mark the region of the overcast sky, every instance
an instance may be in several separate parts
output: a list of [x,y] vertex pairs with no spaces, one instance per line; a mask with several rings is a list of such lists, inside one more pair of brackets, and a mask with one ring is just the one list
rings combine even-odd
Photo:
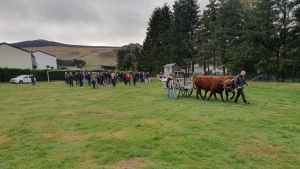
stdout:
[[[1,0],[0,10],[1,12],[0,19],[1,23],[0,28],[0,42],[12,43],[29,40],[43,39],[53,41],[70,44],[81,45],[106,46],[120,46],[132,43],[138,43],[142,44],[146,34],[147,23],[155,7],[162,6],[166,2],[171,8],[175,0]],[[199,0],[201,12],[208,3],[210,0]]]

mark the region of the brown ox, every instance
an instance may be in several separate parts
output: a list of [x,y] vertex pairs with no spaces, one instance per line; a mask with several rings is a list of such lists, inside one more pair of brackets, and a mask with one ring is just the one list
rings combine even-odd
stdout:
[[[234,84],[234,80],[235,76],[212,76],[218,78],[219,78],[225,81],[228,80],[232,80],[232,84],[230,81],[227,81],[225,84],[227,85],[224,85],[226,97],[226,101],[228,101],[229,92],[232,92],[233,94],[231,98],[229,99],[231,100],[233,99],[235,95],[235,90],[234,92],[235,87]],[[204,98],[206,98],[206,95],[209,90],[206,90],[205,93]],[[214,94],[215,99],[217,99],[216,94]]]
[[204,98],[201,93],[201,89],[205,90],[206,91],[210,91],[210,96],[208,97],[208,101],[212,95],[216,93],[219,93],[222,99],[222,101],[224,101],[223,97],[223,93],[224,89],[228,89],[223,85],[227,85],[230,83],[229,87],[230,86],[232,81],[224,81],[223,79],[213,76],[198,76],[194,78],[194,84],[196,87],[197,88],[196,93],[196,98],[199,99],[198,95],[199,93],[202,98],[204,101]]

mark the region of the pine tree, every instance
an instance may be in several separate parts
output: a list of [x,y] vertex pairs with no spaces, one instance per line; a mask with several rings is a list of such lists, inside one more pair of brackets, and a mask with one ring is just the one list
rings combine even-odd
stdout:
[[216,0],[210,0],[210,2],[206,7],[200,20],[201,24],[201,25],[194,36],[194,41],[195,45],[198,50],[198,54],[197,61],[199,64],[204,66],[205,73],[206,75],[206,68],[210,69],[211,61],[214,66],[215,69],[217,67],[218,57],[217,59],[218,45],[217,47],[218,37],[216,36],[216,32],[218,9],[218,5]]
[[126,68],[123,70],[127,70],[127,71],[132,69],[133,71],[134,69],[134,64],[137,60],[135,55],[131,52],[129,53],[127,53],[124,57],[122,61],[123,68]]
[[298,36],[294,30],[293,32],[295,25],[295,19],[292,14],[296,9],[297,11],[297,5],[294,1],[284,0],[278,0],[277,3],[277,8],[279,11],[279,17],[277,23],[277,32],[275,48],[276,56],[276,64],[277,62],[276,68],[277,80],[285,81],[286,75],[290,74],[290,72],[292,72],[291,68],[293,64],[293,61],[290,55],[286,54],[292,49],[289,48],[290,44],[294,44],[296,40],[295,35]]
[[274,54],[275,36],[276,28],[275,23],[278,17],[278,13],[276,10],[276,4],[275,0],[259,0],[248,6],[253,6],[247,10],[247,14],[246,21],[243,27],[245,35],[244,40],[241,44],[244,52],[244,55],[248,57],[245,61],[243,58],[237,58],[236,57],[237,63],[241,63],[242,59],[243,59],[245,64],[245,68],[253,72],[258,71],[256,72],[267,74],[267,80],[274,71],[274,66],[276,63],[273,58],[274,58]]
[[125,70],[126,68],[123,63],[123,60],[125,56],[127,53],[131,53],[131,51],[129,50],[120,49],[117,54],[117,66],[119,70]]
[[297,76],[299,80],[300,83],[300,35],[299,37],[300,29],[300,0],[298,0],[295,5],[297,6],[294,12],[294,18],[296,23],[295,23],[293,31],[293,35],[294,43],[289,43],[289,45],[290,51],[286,54],[289,55],[290,55],[293,61],[292,70],[292,72],[294,80],[294,82]]
[[169,38],[169,30],[171,26],[171,13],[170,8],[166,3],[163,7],[159,7],[155,8],[148,23],[146,38],[144,41],[143,46],[143,52],[144,58],[143,56],[143,61],[138,60],[138,62],[143,64],[144,66],[144,70],[152,72],[154,74],[158,72],[162,71],[163,65],[169,61],[170,55],[169,50],[171,41]]
[[236,69],[242,69],[242,67],[238,68],[234,66],[238,58],[245,57],[243,54],[241,49],[239,45],[242,43],[244,36],[242,28],[245,21],[245,14],[240,0],[220,0],[220,5],[218,19],[218,25],[216,29],[218,30],[216,33],[217,37],[219,37],[218,45],[219,51],[219,59],[220,63],[223,67],[224,71],[225,67],[231,71],[235,72],[240,71]]
[[199,28],[200,24],[200,11],[199,9],[200,7],[197,0],[176,0],[173,6],[173,11],[172,28],[171,32],[172,36],[172,41],[173,43],[171,49],[171,53],[172,61],[173,61],[180,65],[185,65],[185,63],[195,61],[196,54],[195,47],[193,41],[194,35],[196,30]]

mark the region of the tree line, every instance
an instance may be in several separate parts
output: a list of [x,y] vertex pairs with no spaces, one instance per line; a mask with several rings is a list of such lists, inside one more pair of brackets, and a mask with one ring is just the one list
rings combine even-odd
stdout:
[[57,65],[60,66],[74,66],[81,67],[86,65],[86,62],[82,60],[78,59],[69,60],[57,59]]
[[177,63],[183,68],[191,67],[193,72],[193,64],[201,64],[205,69],[222,68],[224,75],[226,68],[228,72],[237,73],[242,70],[249,72],[255,72],[266,75],[268,80],[272,75],[279,81],[284,81],[288,77],[300,77],[300,39],[299,34],[300,26],[300,0],[294,0],[210,0],[208,4],[203,11],[200,11],[200,5],[197,0],[176,0],[172,8],[166,4],[161,7],[156,7],[153,12],[149,20],[146,37],[143,44],[143,49],[139,51],[140,56],[136,57],[136,61],[139,67],[151,72],[156,73],[162,71],[162,67],[167,63]]
[[120,49],[117,54],[117,66],[119,70],[135,71],[138,70],[148,70],[147,67],[143,67],[143,61],[144,61],[142,57],[144,56],[142,53],[143,50],[139,47],[136,47],[132,49]]

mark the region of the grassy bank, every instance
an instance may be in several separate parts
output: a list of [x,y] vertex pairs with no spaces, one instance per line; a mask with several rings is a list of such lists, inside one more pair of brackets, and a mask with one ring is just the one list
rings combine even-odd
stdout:
[[85,84],[83,90],[77,86],[70,88],[62,82],[38,83],[37,86],[25,85],[0,84],[0,168],[123,168],[217,168],[296,168],[300,166],[300,106],[299,101],[300,83],[252,83],[252,87],[246,87],[245,93],[250,105],[242,104],[241,98],[237,105],[232,102],[221,102],[219,95],[217,100],[213,98],[209,101],[197,100],[194,92],[190,98],[180,96],[179,100],[166,99],[166,91],[158,80],[152,80],[151,84],[138,83],[137,86],[128,86],[118,83],[116,88],[106,86],[93,89]]

